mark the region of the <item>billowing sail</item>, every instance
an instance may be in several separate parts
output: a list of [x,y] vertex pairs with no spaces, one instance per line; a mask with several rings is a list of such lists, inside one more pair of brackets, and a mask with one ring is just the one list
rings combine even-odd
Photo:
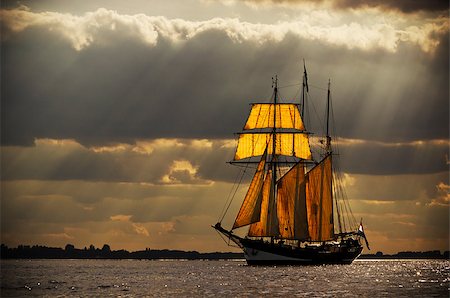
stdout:
[[260,220],[258,222],[251,224],[249,229],[248,236],[262,237],[267,236],[279,236],[277,215],[276,214],[275,199],[273,195],[273,188],[274,186],[272,180],[272,171],[268,170],[264,183],[261,194],[262,200],[260,212],[261,212]]
[[[238,160],[250,157],[262,155],[267,145],[269,155],[273,153],[273,145],[272,147],[273,137],[271,133],[244,133],[239,135],[238,144],[234,160]],[[280,155],[293,156],[304,159],[311,159],[311,153],[307,134],[299,133],[278,133],[276,136],[276,145],[275,154]]]
[[263,184],[264,178],[264,167],[265,169],[267,151],[265,151],[259,163],[255,174],[251,182],[248,190],[234,224],[232,229],[238,228],[256,222],[260,220],[261,200],[261,195],[260,195]]
[[[292,156],[303,159],[311,159],[312,155],[310,149],[308,135],[305,130],[298,108],[296,104],[253,104],[251,109],[250,114],[244,127],[244,133],[240,134],[234,160],[238,160],[262,155],[267,145],[269,155],[273,154],[278,155]],[[275,152],[273,152],[273,136],[271,132],[265,131],[257,131],[257,129],[277,129]]]
[[311,241],[323,241],[332,239],[334,236],[333,209],[332,190],[332,172],[331,155],[328,155],[317,165],[307,173],[306,180],[306,202],[309,234]]
[[274,108],[276,111],[276,116],[275,118],[276,128],[281,128],[303,130],[305,129],[298,109],[296,104],[253,104],[247,121],[244,127],[244,130],[256,129],[265,128],[274,128]]
[[277,183],[277,212],[279,223],[279,229],[282,238],[291,239],[305,239],[309,238],[306,206],[306,194],[305,189],[306,185],[305,176],[305,167],[303,163],[298,163],[285,174]]

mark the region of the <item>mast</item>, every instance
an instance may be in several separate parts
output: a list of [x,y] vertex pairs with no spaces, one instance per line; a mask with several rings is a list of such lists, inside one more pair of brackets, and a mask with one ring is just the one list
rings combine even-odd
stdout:
[[[329,118],[330,96],[330,78],[328,83],[327,100],[326,122],[326,153],[324,159],[327,158],[331,151],[331,139],[329,135]],[[320,188],[319,213],[319,239],[323,238],[322,237],[322,223],[323,219],[322,212],[323,205],[324,183],[324,174],[325,176],[324,170],[321,171],[320,186],[319,190]],[[333,221],[333,210],[331,211],[332,223]],[[331,197],[332,195],[332,187],[330,183],[331,191]],[[331,203],[331,204],[332,210],[333,208],[333,203]]]
[[330,98],[330,78],[328,83],[327,100],[327,109],[326,122],[326,148],[327,154],[331,153],[331,138],[329,134],[329,124]]
[[307,74],[306,70],[305,61],[303,58],[304,73],[303,75],[302,90],[302,101],[301,108],[302,106],[301,114],[301,118],[304,119],[305,99],[305,87],[307,92],[309,92],[309,90],[307,80]]
[[[277,134],[276,125],[276,113],[278,90],[278,79],[276,74],[274,82],[274,118],[273,133],[272,146],[273,144],[272,157],[271,165],[272,171],[272,197],[275,201],[276,195],[276,183],[277,179],[276,170],[276,132]],[[276,212],[276,208],[273,209],[272,212]],[[270,224],[273,224],[270,219]],[[271,238],[273,242],[273,235]],[[270,227],[271,231],[273,227]]]
[[[328,83],[327,98],[327,114],[326,119],[327,117],[326,130],[326,148],[327,154],[331,154],[332,153],[331,144],[331,138],[329,132],[329,126],[330,106],[330,88],[331,82],[330,78]],[[332,207],[331,214],[331,221],[334,225],[334,208],[333,199],[335,202],[337,208],[337,200],[334,198],[333,193],[333,180],[331,177],[331,184],[330,182],[332,200],[331,207]],[[338,214],[339,229],[340,234],[342,229],[341,226],[339,209],[337,209]],[[333,170],[331,167],[331,173],[329,174],[333,175]],[[334,229],[332,232],[334,233]]]
[[[277,85],[278,81],[277,78],[277,74],[273,82],[274,92],[274,123],[272,133],[272,146],[273,144],[272,153],[272,169],[275,172],[274,161],[275,163],[276,144],[276,116],[277,96],[278,89]],[[274,177],[276,178],[276,173],[274,173]],[[274,182],[276,182],[276,179],[274,179]]]

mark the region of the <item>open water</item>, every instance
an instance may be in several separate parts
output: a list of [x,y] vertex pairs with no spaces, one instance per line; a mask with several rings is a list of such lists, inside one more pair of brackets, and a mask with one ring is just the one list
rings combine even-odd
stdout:
[[33,296],[62,297],[66,296],[77,297],[206,297],[210,296],[227,297],[403,297],[449,297],[450,277],[450,261],[444,260],[358,260],[351,265],[331,265],[298,267],[288,266],[273,266],[261,267],[247,266],[244,260],[203,261],[199,260],[191,261],[169,260],[161,261],[139,260],[1,260],[1,297],[20,297]]

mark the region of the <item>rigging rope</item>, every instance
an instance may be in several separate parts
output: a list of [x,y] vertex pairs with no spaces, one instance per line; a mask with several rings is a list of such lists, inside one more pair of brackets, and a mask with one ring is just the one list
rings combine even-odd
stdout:
[[[219,221],[221,224],[223,220],[228,211],[235,196],[240,186],[247,169],[249,168],[249,163],[247,163],[242,171],[242,174],[240,178],[238,183],[236,183],[239,173],[238,174],[235,179],[233,186],[230,191],[227,198],[226,202],[223,208],[222,209],[221,216],[219,216]],[[258,139],[262,136],[258,134],[257,134],[257,139]],[[268,113],[263,119],[264,122],[267,116],[268,118]],[[258,117],[259,119],[259,115],[258,113]],[[262,131],[262,129],[259,130]],[[239,138],[238,141],[239,143]],[[234,193],[233,191],[234,188]],[[232,195],[230,194],[233,193]]]
[[[356,219],[352,211],[345,188],[343,185],[344,184],[343,180],[344,180],[342,172],[340,166],[340,158],[335,158],[334,166],[336,170],[336,191],[337,189],[336,198],[336,203],[339,203],[340,206],[337,211],[343,213],[337,216],[343,215],[342,223],[343,225],[344,231],[347,231],[347,224],[349,225],[348,229],[351,229],[357,225]],[[334,156],[339,157],[340,153],[339,143],[336,130],[337,131],[335,123],[334,111],[332,103],[334,101],[330,100],[331,124],[332,122],[331,128],[334,141],[333,146]],[[331,93],[330,98],[331,100]]]
[[[221,213],[222,215],[220,218],[219,223],[222,223],[223,220],[237,192],[248,167],[248,163],[247,166],[241,172],[242,174],[240,178],[238,183],[236,183],[238,176],[239,178],[239,172],[236,178],[232,188],[231,189],[225,204],[223,208]],[[234,192],[233,192],[233,188],[235,188]],[[233,194],[231,195],[232,192]],[[226,208],[224,207],[227,206]],[[227,204],[228,202],[228,206]]]

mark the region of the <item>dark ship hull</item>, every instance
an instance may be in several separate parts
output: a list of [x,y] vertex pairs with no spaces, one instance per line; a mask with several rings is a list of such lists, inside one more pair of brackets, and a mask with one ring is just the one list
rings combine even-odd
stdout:
[[240,240],[246,260],[249,265],[307,265],[330,264],[351,264],[361,253],[363,247],[359,245],[333,244],[328,244],[317,246],[295,247],[278,243],[270,243],[259,240],[246,239],[244,238]]
[[300,247],[284,244],[284,241],[272,242],[247,238],[242,238],[222,228],[219,223],[212,227],[234,242],[243,250],[246,261],[250,265],[310,265],[333,264],[351,264],[361,253],[363,248],[357,239],[348,238],[339,242],[325,242],[320,245],[313,244],[309,245],[307,244]]

